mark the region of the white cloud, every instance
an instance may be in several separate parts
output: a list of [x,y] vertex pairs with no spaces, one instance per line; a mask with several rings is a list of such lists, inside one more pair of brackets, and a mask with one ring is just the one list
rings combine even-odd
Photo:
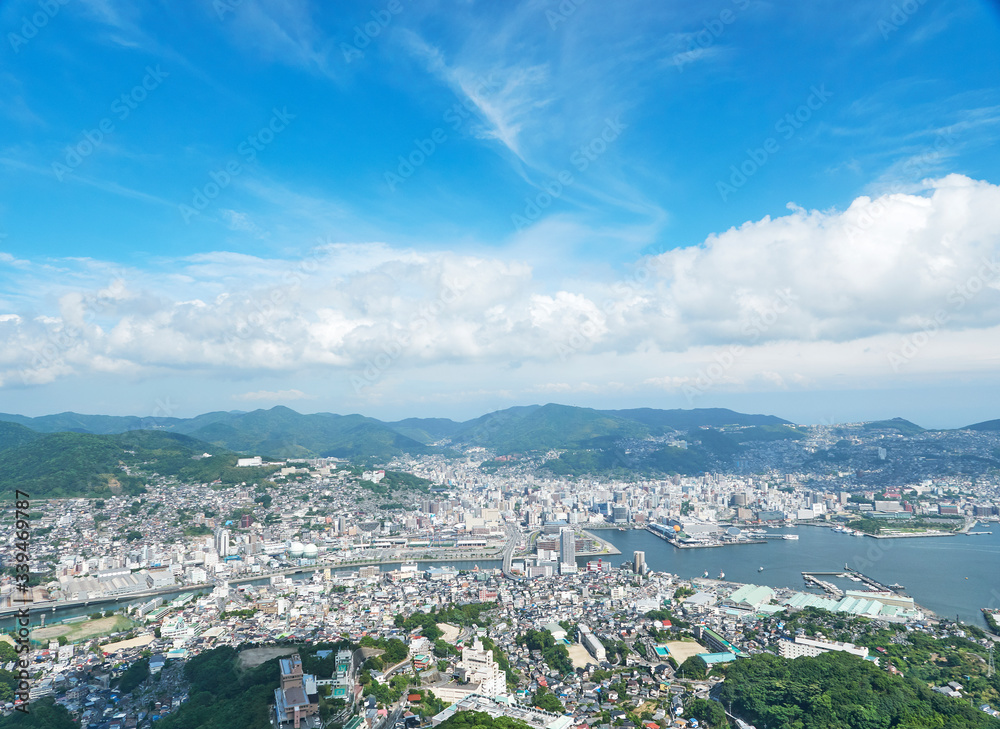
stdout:
[[[857,199],[844,211],[807,211],[793,206],[788,215],[754,221],[710,237],[702,244],[642,259],[620,280],[580,280],[546,291],[536,271],[522,261],[393,248],[385,243],[322,243],[300,258],[267,259],[234,252],[215,252],[162,263],[159,271],[122,270],[110,264],[86,259],[45,262],[52,279],[45,280],[36,265],[8,275],[25,277],[16,290],[36,292],[23,311],[0,312],[0,376],[7,382],[37,383],[101,370],[140,375],[166,371],[294,375],[335,371],[346,377],[375,369],[366,386],[408,374],[464,368],[464,382],[445,376],[440,388],[476,390],[485,367],[510,366],[503,377],[524,380],[523,389],[567,386],[578,392],[610,387],[627,373],[634,379],[627,386],[675,391],[701,379],[718,354],[739,347],[740,355],[710,382],[712,387],[757,388],[811,387],[862,369],[873,377],[996,367],[980,340],[1000,325],[1000,187],[954,175],[932,182],[924,193]],[[929,338],[900,367],[890,368],[886,357],[904,348],[906,337]]]

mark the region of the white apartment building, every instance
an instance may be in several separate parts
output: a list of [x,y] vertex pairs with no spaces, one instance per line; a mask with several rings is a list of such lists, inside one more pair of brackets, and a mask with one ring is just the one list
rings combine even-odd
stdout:
[[806,656],[817,656],[823,653],[834,651],[849,653],[864,659],[868,657],[870,651],[865,647],[858,647],[851,643],[841,642],[834,642],[818,639],[813,639],[802,636],[796,636],[794,640],[781,640],[779,644],[780,655],[785,658],[790,659]]

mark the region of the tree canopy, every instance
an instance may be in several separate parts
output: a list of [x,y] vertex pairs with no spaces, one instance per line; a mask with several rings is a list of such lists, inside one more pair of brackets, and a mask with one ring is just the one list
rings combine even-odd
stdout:
[[731,707],[732,713],[759,726],[794,729],[919,729],[937,727],[952,729],[1000,729],[1000,721],[960,700],[933,691],[919,681],[890,674],[870,662],[845,653],[831,652],[815,657],[803,657],[790,661],[765,653],[726,665],[726,678],[720,693],[721,703]]

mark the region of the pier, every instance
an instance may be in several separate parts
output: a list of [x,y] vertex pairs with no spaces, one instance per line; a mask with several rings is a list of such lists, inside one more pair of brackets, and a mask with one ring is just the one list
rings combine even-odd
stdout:
[[903,587],[899,585],[891,586],[882,583],[845,564],[844,570],[831,572],[815,571],[802,572],[803,577],[806,582],[816,585],[827,591],[842,597],[844,592],[831,583],[817,578],[825,576],[853,579],[862,583],[867,587],[876,591],[893,593],[904,595]]
[[666,529],[658,528],[654,529],[653,526],[660,527],[660,525],[649,525],[645,530],[651,534],[662,539],[677,548],[681,549],[704,548],[711,548],[751,544],[766,544],[766,539],[736,539],[728,540],[712,539],[711,541],[683,542],[677,540],[672,534],[668,534]]
[[814,574],[824,574],[822,573],[818,573],[812,574],[803,572],[803,578],[808,584],[817,586],[838,600],[844,596],[844,592],[830,582],[824,581],[816,578]]

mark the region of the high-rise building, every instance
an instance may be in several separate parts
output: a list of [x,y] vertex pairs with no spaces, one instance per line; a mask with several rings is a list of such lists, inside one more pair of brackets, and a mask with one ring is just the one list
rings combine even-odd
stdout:
[[633,557],[633,569],[636,574],[644,574],[646,569],[645,560],[645,555],[644,551],[635,550]]
[[214,543],[215,549],[220,558],[223,558],[229,555],[229,540],[230,534],[228,529],[220,528],[215,531],[215,538]]
[[506,677],[501,667],[497,664],[491,651],[483,648],[482,642],[476,636],[471,646],[466,646],[462,652],[462,656],[457,668],[457,672],[460,679],[472,683],[479,683],[476,693],[483,696],[492,697],[506,693]]
[[560,562],[563,564],[570,564],[575,565],[576,561],[575,542],[575,534],[573,528],[562,528],[560,531]]

